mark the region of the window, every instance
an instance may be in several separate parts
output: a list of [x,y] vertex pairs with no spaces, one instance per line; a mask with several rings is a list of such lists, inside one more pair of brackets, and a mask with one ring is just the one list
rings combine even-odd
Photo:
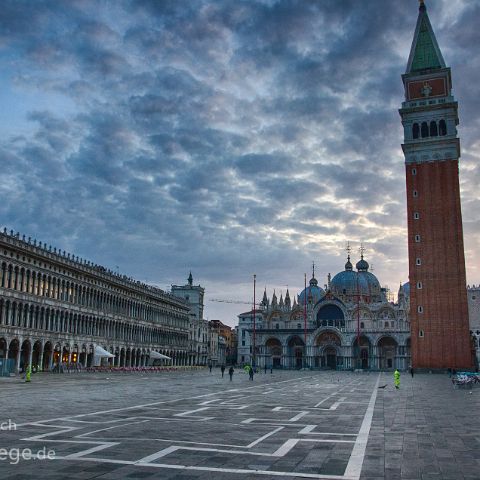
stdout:
[[364,326],[364,322],[361,322],[360,324],[360,328],[364,329],[365,327]]
[[420,218],[420,216],[418,212],[414,212],[413,218],[416,220]]
[[413,197],[417,198],[418,196],[418,191],[414,190],[413,191]]
[[299,329],[301,328],[301,324],[299,322],[297,325],[298,330]]
[[417,312],[419,313],[423,313],[423,306],[419,305],[417,308]]
[[422,338],[424,337],[424,332],[425,331],[421,330],[419,332],[419,337]]
[[441,136],[445,136],[447,133],[446,123],[445,120],[441,119],[439,123],[439,135]]
[[389,326],[389,322],[387,321],[385,321],[385,327],[388,328]]
[[241,361],[244,362],[245,360],[245,358],[243,354],[241,357]]
[[245,340],[242,340],[242,346],[245,346]]
[[423,287],[423,286],[422,282],[417,282],[417,289],[422,289]]
[[414,123],[413,126],[412,131],[413,139],[418,139],[419,137],[419,127],[418,123]]
[[421,137],[424,138],[428,137],[429,135],[429,130],[427,122],[422,122],[421,127]]
[[431,137],[435,137],[439,135],[438,134],[437,124],[435,121],[431,121],[430,124],[430,135]]
[[415,235],[415,242],[419,243],[421,240],[421,239],[420,235]]
[[275,326],[276,329],[279,329],[279,325],[278,322]]
[[420,258],[416,258],[416,265],[419,266],[421,265],[421,260]]
[[416,168],[412,168],[411,172],[413,176],[414,175],[417,175],[417,171]]

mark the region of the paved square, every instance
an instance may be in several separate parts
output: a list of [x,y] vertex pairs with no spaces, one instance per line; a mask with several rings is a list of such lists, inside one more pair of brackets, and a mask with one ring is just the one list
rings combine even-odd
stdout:
[[233,382],[221,377],[219,371],[151,374],[106,374],[34,375],[32,384],[23,384],[16,380],[2,380],[2,422],[15,421],[15,428],[0,431],[0,448],[26,450],[42,455],[50,450],[55,452],[55,460],[17,460],[10,457],[0,461],[0,478],[74,478],[91,479],[146,478],[261,479],[274,478],[379,479],[480,478],[479,446],[480,434],[474,408],[478,406],[480,390],[454,390],[445,375],[419,375],[412,379],[404,375],[401,390],[393,390],[391,374],[331,372],[279,372],[256,375],[253,382],[237,370]]

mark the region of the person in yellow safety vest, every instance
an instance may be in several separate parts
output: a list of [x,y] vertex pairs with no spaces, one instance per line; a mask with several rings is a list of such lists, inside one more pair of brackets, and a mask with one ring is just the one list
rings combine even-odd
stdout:
[[31,365],[28,365],[26,369],[25,383],[26,382],[30,382],[31,380]]
[[399,389],[400,385],[400,373],[397,368],[394,373],[394,384],[396,389]]

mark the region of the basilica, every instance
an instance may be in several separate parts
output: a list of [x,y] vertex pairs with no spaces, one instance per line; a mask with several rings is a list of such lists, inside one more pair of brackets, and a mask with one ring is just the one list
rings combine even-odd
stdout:
[[324,289],[320,287],[314,271],[308,285],[292,302],[289,291],[278,299],[276,293],[269,299],[265,288],[262,301],[254,310],[239,315],[238,338],[238,364],[252,363],[260,368],[326,368],[342,370],[360,369],[364,370],[389,369],[407,369],[410,362],[409,284],[400,285],[397,304],[389,301],[386,288],[382,288],[378,279],[369,269],[369,264],[362,256],[354,268],[349,255],[344,270],[333,276],[329,276]]

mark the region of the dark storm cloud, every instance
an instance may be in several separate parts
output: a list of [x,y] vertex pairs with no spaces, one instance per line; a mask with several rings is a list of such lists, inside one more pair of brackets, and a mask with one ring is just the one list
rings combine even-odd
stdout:
[[[36,2],[4,1],[0,13],[0,60],[5,81],[0,87],[12,94],[10,133],[0,139],[0,160],[6,180],[0,188],[2,221],[8,226],[55,242],[58,246],[162,285],[180,281],[192,267],[205,282],[240,282],[239,273],[261,272],[266,281],[282,283],[286,270],[303,272],[313,258],[325,269],[343,268],[343,249],[346,240],[363,240],[385,265],[400,257],[396,270],[406,274],[403,161],[400,146],[403,134],[398,113],[403,93],[400,75],[404,72],[417,16],[418,2],[352,1],[208,1]],[[480,59],[472,47],[479,43],[477,4],[448,11],[449,21],[440,20],[451,4],[446,1],[428,4],[432,25],[445,43],[444,59],[454,67],[453,81],[460,104],[462,145],[468,173],[462,177],[467,232],[477,236],[470,211],[476,210],[478,170],[479,85],[476,79]],[[377,264],[377,275],[390,278],[391,272]]]

